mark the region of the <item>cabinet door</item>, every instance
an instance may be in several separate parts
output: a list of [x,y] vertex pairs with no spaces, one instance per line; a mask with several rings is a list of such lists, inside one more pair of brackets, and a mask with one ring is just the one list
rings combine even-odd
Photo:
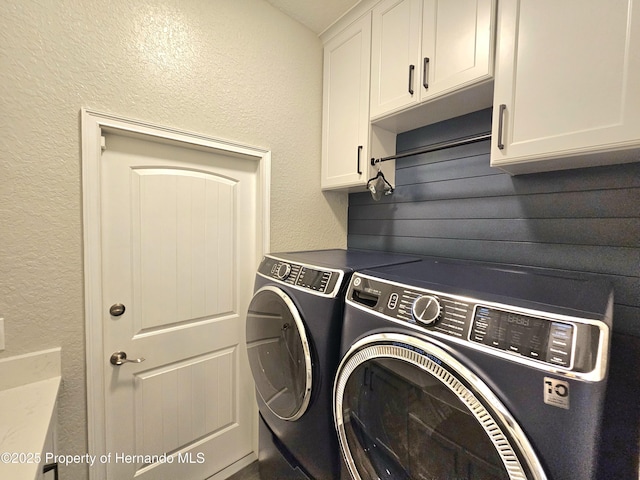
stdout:
[[456,90],[491,77],[493,73],[493,56],[492,52],[493,38],[493,23],[495,3],[491,0],[424,0],[422,32],[422,57],[420,63],[420,88],[422,101]]
[[422,0],[384,0],[373,9],[371,76],[371,118],[384,115],[416,103],[419,99],[420,69],[420,39]]
[[322,160],[321,185],[323,189],[340,188],[365,184],[368,171],[367,164],[369,144],[369,84],[371,28],[371,17],[369,13],[327,42],[324,48],[324,59]]
[[493,135],[491,163],[512,173],[560,169],[633,160],[632,150],[640,145],[640,2],[632,0],[565,0],[561,2],[550,0],[508,0],[500,2],[494,102]]

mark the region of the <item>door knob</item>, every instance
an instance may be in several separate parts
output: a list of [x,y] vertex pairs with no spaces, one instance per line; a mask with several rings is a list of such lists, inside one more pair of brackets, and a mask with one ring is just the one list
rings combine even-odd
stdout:
[[124,305],[120,303],[116,303],[111,306],[109,310],[110,315],[115,316],[120,316],[124,313],[126,309],[125,305]]
[[127,356],[125,352],[116,352],[111,355],[110,360],[111,365],[119,366],[125,363],[140,363],[146,360],[143,358],[139,358],[131,360],[132,359],[127,359]]

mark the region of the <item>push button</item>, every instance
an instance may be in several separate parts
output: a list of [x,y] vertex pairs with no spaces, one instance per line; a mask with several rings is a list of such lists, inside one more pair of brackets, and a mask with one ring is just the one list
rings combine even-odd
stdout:
[[570,367],[571,352],[572,348],[573,326],[561,323],[553,323],[551,329],[549,337],[549,342],[547,352],[547,358],[548,362],[559,366],[566,367]]
[[389,298],[387,306],[390,310],[395,310],[397,306],[399,298],[398,294],[396,293],[392,293]]

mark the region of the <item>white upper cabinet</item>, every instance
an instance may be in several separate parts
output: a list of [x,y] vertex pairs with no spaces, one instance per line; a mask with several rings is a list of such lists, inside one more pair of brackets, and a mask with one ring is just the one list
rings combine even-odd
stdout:
[[371,116],[373,120],[405,109],[492,78],[493,70],[493,23],[495,4],[492,0],[384,0],[373,8],[371,75]]
[[[395,136],[380,129],[373,129],[369,121],[370,62],[371,34],[371,12],[368,13],[328,40],[324,46],[323,87],[323,118],[321,184],[322,189],[344,189],[354,187],[365,187],[368,179],[372,176],[370,157],[374,155],[390,155],[395,153]],[[391,164],[384,167],[389,178],[394,178]]]
[[422,40],[422,84],[420,90],[422,100],[453,91],[483,80],[493,78],[493,56],[495,4],[490,0],[425,0],[423,7]]
[[514,174],[588,166],[639,160],[640,136],[640,2],[632,0],[564,0],[560,2],[551,0],[502,0],[499,5],[491,164]]
[[416,68],[419,63],[420,53],[420,43],[422,0],[386,0],[377,5],[373,10],[373,30],[371,70],[371,117],[373,118],[398,110],[416,103],[420,94],[416,86]]
[[324,45],[323,104],[322,168],[322,188],[336,188],[359,184],[368,170],[365,168],[369,151],[368,140],[369,118],[368,100],[369,90],[369,71],[371,28],[370,13],[330,40]]

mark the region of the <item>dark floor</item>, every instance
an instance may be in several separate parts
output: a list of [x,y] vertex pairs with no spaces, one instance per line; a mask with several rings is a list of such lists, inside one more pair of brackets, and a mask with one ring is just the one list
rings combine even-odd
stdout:
[[226,480],[261,480],[258,467],[258,463],[259,462],[255,461],[232,476]]

